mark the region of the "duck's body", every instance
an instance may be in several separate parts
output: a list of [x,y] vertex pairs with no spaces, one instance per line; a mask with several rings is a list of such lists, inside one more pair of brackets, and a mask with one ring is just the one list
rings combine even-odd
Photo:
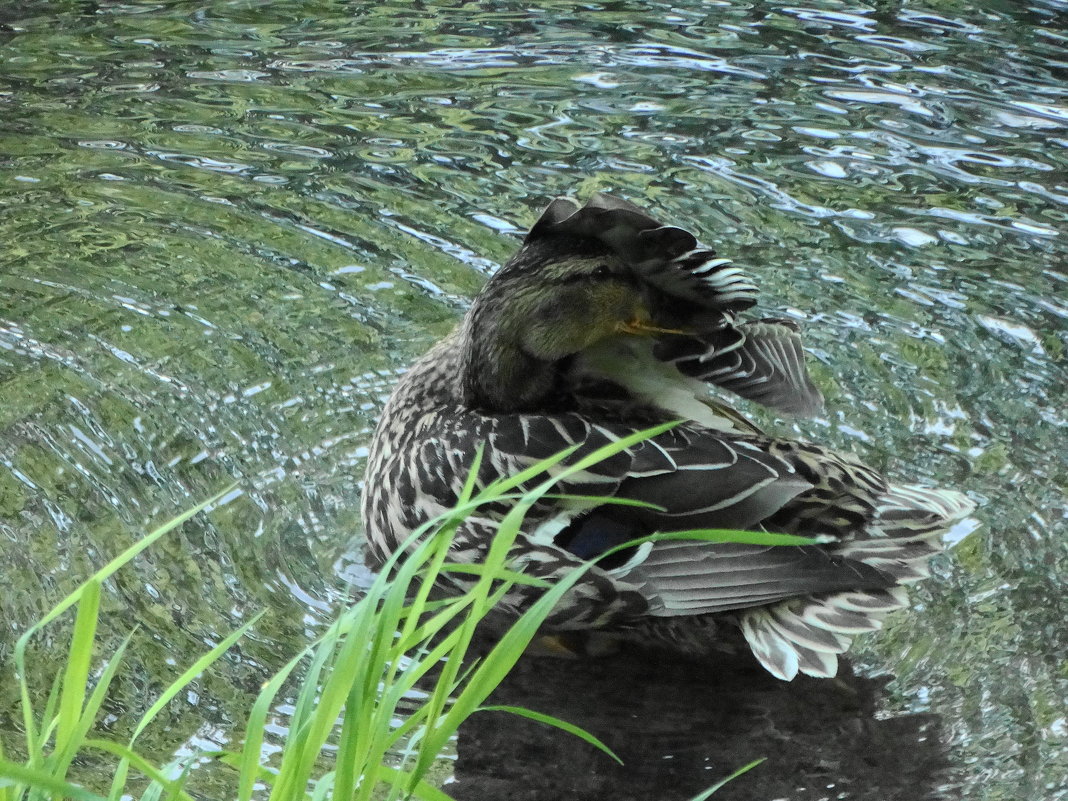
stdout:
[[[630,205],[600,196],[582,210],[555,202],[535,226],[520,253],[491,280],[458,329],[432,349],[402,378],[383,412],[369,456],[364,506],[368,542],[379,559],[393,551],[415,528],[454,505],[479,446],[484,446],[481,483],[512,474],[576,444],[575,460],[636,431],[681,418],[679,424],[576,475],[557,488],[560,493],[641,501],[663,509],[545,499],[530,511],[516,549],[521,568],[542,578],[559,577],[590,560],[599,560],[553,614],[547,626],[555,630],[601,629],[661,640],[691,650],[712,644],[718,623],[738,626],[761,663],[780,678],[832,675],[852,635],[878,628],[885,614],[906,604],[901,584],[921,578],[945,528],[972,509],[970,502],[958,493],[892,485],[851,457],[813,445],[766,435],[708,392],[708,381],[779,409],[809,412],[821,401],[804,370],[799,337],[793,327],[780,321],[738,322],[736,314],[752,304],[755,289],[743,275],[677,229],[662,227]],[[656,532],[727,528],[819,537],[820,545],[772,547],[690,540],[654,542],[600,559],[613,546]],[[490,508],[462,524],[453,547],[458,561],[476,561],[485,552],[506,509]]]

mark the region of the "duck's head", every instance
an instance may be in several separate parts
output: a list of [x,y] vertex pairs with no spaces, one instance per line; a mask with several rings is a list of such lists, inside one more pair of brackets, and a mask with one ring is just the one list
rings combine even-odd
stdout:
[[467,314],[462,331],[464,395],[469,405],[498,412],[529,410],[551,405],[561,369],[570,357],[610,337],[661,336],[715,324],[727,307],[711,296],[704,283],[665,266],[697,247],[694,237],[681,229],[663,226],[626,202],[598,194],[583,209],[566,200],[554,200],[531,229],[518,253],[489,280]]

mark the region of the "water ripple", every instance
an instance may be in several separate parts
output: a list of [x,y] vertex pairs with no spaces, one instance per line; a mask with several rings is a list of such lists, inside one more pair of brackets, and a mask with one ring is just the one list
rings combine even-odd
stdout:
[[[861,653],[873,670],[898,673],[886,714],[922,707],[944,717],[945,736],[956,748],[958,797],[1068,798],[1048,783],[1068,767],[1058,703],[1064,696],[1062,577],[1068,568],[1064,391],[1068,348],[1068,99],[1062,2],[909,4],[754,2],[476,3],[442,9],[401,2],[272,4],[73,4],[59,12],[40,2],[3,17],[0,141],[0,534],[21,567],[4,599],[4,620],[25,622],[147,527],[236,479],[242,489],[209,519],[194,523],[107,591],[151,637],[138,658],[155,672],[266,606],[272,623],[251,639],[222,686],[205,686],[175,717],[197,719],[207,704],[226,710],[240,687],[256,686],[281,653],[303,646],[347,595],[343,583],[367,584],[359,544],[358,497],[368,438],[377,413],[405,364],[451,328],[485,278],[499,267],[550,196],[610,189],[686,226],[760,277],[764,312],[801,321],[829,410],[820,420],[767,423],[850,450],[899,478],[963,487],[983,502],[983,527],[960,542],[912,617],[903,617]],[[210,728],[204,741],[224,742],[228,733]]]

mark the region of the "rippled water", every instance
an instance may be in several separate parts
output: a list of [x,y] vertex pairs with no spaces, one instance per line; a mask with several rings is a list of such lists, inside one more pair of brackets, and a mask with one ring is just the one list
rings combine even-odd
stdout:
[[[103,637],[113,646],[135,620],[144,634],[106,723],[121,731],[127,714],[199,652],[262,608],[270,612],[217,676],[204,678],[153,740],[159,753],[229,741],[248,692],[330,618],[349,582],[366,580],[359,558],[358,488],[370,427],[398,371],[447,330],[549,197],[609,189],[689,228],[761,276],[764,309],[801,320],[828,403],[823,418],[789,427],[856,453],[895,476],[963,488],[981,503],[982,528],[947,557],[918,596],[918,608],[860,650],[866,669],[896,675],[881,715],[940,715],[961,798],[1068,798],[1068,682],[1066,389],[1068,336],[1068,4],[1060,0],[1021,2],[681,2],[414,4],[396,2],[26,3],[0,8],[0,526],[7,564],[0,602],[0,662],[23,626],[143,530],[236,479],[242,491],[219,510],[156,547],[110,583]],[[0,711],[14,708],[13,685],[2,681]]]

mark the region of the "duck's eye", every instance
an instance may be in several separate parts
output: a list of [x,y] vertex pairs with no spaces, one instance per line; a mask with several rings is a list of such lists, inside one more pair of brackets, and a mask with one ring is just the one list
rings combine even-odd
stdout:
[[562,283],[583,283],[591,281],[595,281],[604,280],[613,276],[613,272],[608,265],[603,264],[595,267],[591,270],[572,273],[557,280]]

